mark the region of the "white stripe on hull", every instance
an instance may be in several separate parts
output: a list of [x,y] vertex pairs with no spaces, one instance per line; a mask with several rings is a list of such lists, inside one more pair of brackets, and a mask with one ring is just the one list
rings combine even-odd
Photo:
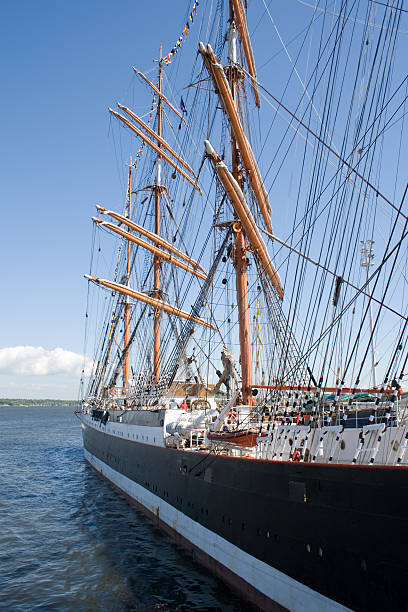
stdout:
[[337,612],[350,610],[340,604],[324,596],[250,555],[218,535],[204,527],[140,485],[113,469],[84,449],[85,457],[94,468],[128,495],[158,517],[172,529],[248,583],[271,600],[276,602],[293,612]]

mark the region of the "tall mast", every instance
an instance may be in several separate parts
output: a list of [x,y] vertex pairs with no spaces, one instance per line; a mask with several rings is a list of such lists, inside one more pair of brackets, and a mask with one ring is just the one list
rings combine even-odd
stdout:
[[[160,310],[156,309],[154,313],[154,380],[157,385],[160,379]],[[161,180],[162,158],[158,155],[156,163],[156,183],[154,189],[155,211],[155,231],[156,235],[160,235],[160,214]],[[162,134],[162,99],[161,95],[162,85],[162,48],[160,48],[160,54],[158,80],[158,88],[159,94],[157,108],[157,133],[160,138]],[[154,297],[160,300],[160,259],[156,254],[153,259],[154,267]],[[160,142],[159,147],[161,148]]]
[[[246,236],[240,223],[236,222],[234,226],[235,246],[235,261],[237,298],[239,325],[240,353],[242,386],[242,400],[245,405],[250,405],[252,401],[252,372],[248,297],[247,274],[247,253]],[[238,85],[237,54],[238,36],[234,18],[233,2],[230,0],[229,4],[230,22],[228,33],[228,78],[233,98],[238,111],[238,100],[239,96]],[[232,126],[230,130],[231,140],[232,166],[232,174],[242,188],[242,170],[239,158],[238,148]]]
[[[129,352],[128,348],[129,342],[130,305],[129,295],[126,298],[124,318],[124,350],[123,373],[123,388],[127,387],[129,376]],[[129,168],[128,185],[128,218],[131,219],[131,202],[132,180],[132,158],[130,158]],[[130,286],[130,268],[131,246],[131,241],[127,240],[127,261],[126,276],[127,286]]]

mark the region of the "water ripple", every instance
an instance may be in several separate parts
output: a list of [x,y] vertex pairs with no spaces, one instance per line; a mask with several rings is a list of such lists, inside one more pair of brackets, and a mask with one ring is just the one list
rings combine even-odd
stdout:
[[79,424],[71,408],[18,408],[0,408],[0,458],[2,469],[0,476],[1,497],[0,502],[0,609],[18,612],[53,610],[100,611],[125,612],[129,611],[186,612],[193,610],[231,612],[249,609],[223,585],[195,563],[190,556],[176,546],[154,525],[84,463]]

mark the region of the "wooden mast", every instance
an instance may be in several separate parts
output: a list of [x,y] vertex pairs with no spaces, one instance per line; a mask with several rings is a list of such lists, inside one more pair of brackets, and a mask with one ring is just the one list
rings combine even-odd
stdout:
[[[154,312],[154,380],[157,385],[160,379],[160,309],[156,308]],[[161,168],[162,160],[160,155],[158,155],[156,164],[156,183],[154,189],[155,213],[155,234],[160,236],[160,212],[161,182]],[[157,133],[160,139],[162,133],[162,99],[161,95],[162,83],[162,49],[160,46],[159,74],[158,75],[158,92],[157,117]],[[153,259],[154,269],[154,294],[155,298],[160,299],[160,258],[155,255]],[[158,145],[161,149],[160,141]]]
[[[239,324],[240,354],[242,385],[242,400],[244,405],[252,405],[252,373],[248,295],[247,276],[247,252],[246,237],[241,224],[237,222],[234,226],[235,246],[235,259],[237,299]],[[238,110],[238,84],[237,55],[238,33],[235,25],[233,5],[233,0],[229,0],[230,26],[228,32],[228,78],[233,98]],[[230,128],[232,163],[232,174],[239,185],[242,187],[242,174],[237,143],[233,129],[231,124]]]
[[[126,296],[124,319],[124,349],[123,372],[123,389],[127,387],[129,376],[129,352],[128,348],[129,340],[130,306],[129,296]],[[128,218],[131,219],[131,202],[132,180],[132,158],[130,158],[129,168],[128,189]],[[130,286],[130,267],[131,245],[131,241],[127,240],[127,267],[126,272],[127,286]]]

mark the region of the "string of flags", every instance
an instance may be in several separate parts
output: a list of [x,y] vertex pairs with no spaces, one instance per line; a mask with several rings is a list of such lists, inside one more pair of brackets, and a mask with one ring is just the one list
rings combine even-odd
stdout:
[[[138,163],[142,157],[143,153],[143,150],[145,146],[145,142],[143,140],[142,143],[138,151],[137,152],[136,157],[132,165],[135,169],[137,167]],[[146,125],[150,125],[157,100],[156,96],[153,96],[151,108],[149,113],[149,117]],[[128,208],[129,204],[128,205],[129,197],[129,193],[127,193],[127,199],[126,208]],[[126,212],[126,217],[127,215],[127,210]],[[157,86],[158,88],[158,84],[157,82]]]
[[182,97],[181,96],[180,105],[180,110],[181,110],[183,114],[187,114],[187,110]]
[[188,34],[189,30],[191,26],[194,22],[194,18],[197,13],[197,8],[200,3],[196,0],[194,3],[193,7],[185,26],[176,43],[172,49],[167,55],[163,57],[163,61],[166,65],[171,63],[171,57],[177,53],[180,48],[182,43],[186,38]]

